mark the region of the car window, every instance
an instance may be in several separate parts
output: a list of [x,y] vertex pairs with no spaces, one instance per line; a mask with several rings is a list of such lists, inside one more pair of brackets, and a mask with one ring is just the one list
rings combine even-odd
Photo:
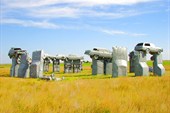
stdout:
[[92,49],[95,51],[100,51],[96,48]]
[[21,48],[14,48],[14,50],[21,50]]
[[143,44],[144,43],[141,43],[137,44],[137,46],[142,46]]
[[145,46],[150,46],[150,44],[149,43],[145,43]]

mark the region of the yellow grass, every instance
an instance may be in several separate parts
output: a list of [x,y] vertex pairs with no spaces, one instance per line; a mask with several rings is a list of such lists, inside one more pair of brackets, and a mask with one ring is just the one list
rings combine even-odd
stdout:
[[[63,72],[56,74],[58,77],[65,76],[71,78],[66,80],[60,81],[45,81],[37,79],[31,79],[13,78],[9,77],[9,69],[10,65],[0,65],[0,113],[170,113],[170,65],[165,65],[166,69],[166,75],[161,77],[152,76],[148,77],[120,77],[116,78],[102,77],[106,79],[101,79],[101,75],[94,78],[90,76],[91,72],[90,66],[86,66],[83,72],[79,74],[63,74]],[[70,79],[77,75],[76,79]],[[80,77],[84,75],[84,78]],[[91,79],[87,78],[90,77]]]
[[3,64],[5,65],[0,64],[0,77],[7,76],[11,75],[10,74],[10,66],[12,65],[8,64]]

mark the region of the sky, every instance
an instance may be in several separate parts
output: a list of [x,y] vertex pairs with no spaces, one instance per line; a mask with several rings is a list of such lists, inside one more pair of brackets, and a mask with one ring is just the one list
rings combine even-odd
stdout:
[[85,60],[90,60],[89,56],[84,55],[85,50],[90,50],[94,47],[98,47],[105,48],[112,50],[112,46],[118,46],[127,47],[128,52],[132,51],[137,43],[142,42],[148,42],[153,43],[157,46],[163,48],[164,52],[162,54],[164,60],[170,59],[170,0],[0,0],[0,64],[11,63],[11,60],[8,56],[8,52],[11,47],[19,47],[25,50],[29,53],[30,57],[33,51],[43,49],[47,54],[54,55],[60,54],[65,55],[73,54],[81,56],[84,56]]

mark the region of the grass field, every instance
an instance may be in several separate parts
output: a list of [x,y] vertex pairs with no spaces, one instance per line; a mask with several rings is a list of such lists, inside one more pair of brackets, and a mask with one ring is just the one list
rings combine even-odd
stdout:
[[[84,69],[81,73],[75,74],[63,74],[63,65],[61,64],[61,73],[54,73],[58,77],[65,77],[65,80],[61,81],[45,81],[38,79],[33,79],[29,78],[25,79],[19,78],[13,78],[9,77],[10,65],[8,64],[4,65],[0,65],[0,113],[170,113],[170,61],[164,61],[164,65],[166,69],[165,75],[161,77],[154,76],[144,77],[134,77],[134,74],[128,73],[128,77],[111,78],[111,75],[107,75],[92,76],[91,73],[90,63],[83,65]],[[148,62],[149,66],[153,62]],[[48,72],[47,75],[52,73],[52,72]],[[53,69],[50,66],[50,71]]]

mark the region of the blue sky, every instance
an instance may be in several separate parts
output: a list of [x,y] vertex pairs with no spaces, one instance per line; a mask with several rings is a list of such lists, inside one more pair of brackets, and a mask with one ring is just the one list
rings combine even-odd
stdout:
[[163,55],[163,59],[170,59],[170,20],[169,16],[170,10],[170,0],[0,0],[0,63],[10,63],[11,61],[8,56],[8,52],[11,47],[19,47],[27,50],[30,54],[36,50],[43,49],[47,53],[52,55],[61,54],[67,55],[70,54],[82,55],[85,56],[85,61],[90,59],[88,56],[84,55],[84,51],[88,49],[92,49],[94,47],[99,47],[106,48],[112,50],[112,46],[122,46],[127,47],[129,52],[133,50],[135,45],[140,42],[150,42],[164,49]]

